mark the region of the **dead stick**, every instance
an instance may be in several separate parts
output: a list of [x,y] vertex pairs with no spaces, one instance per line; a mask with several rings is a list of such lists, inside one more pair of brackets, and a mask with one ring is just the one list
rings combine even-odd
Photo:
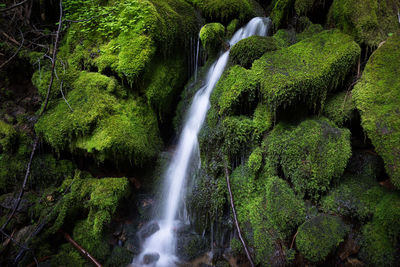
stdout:
[[226,180],[230,197],[230,199],[232,211],[234,218],[235,224],[238,232],[239,238],[243,246],[246,253],[246,255],[249,261],[251,266],[254,267],[254,264],[246,244],[244,239],[242,236],[241,231],[237,217],[236,212],[234,201],[231,188],[230,183],[229,173],[227,165],[227,161],[225,159],[224,163],[225,167]]
[[70,235],[64,232],[62,232],[64,236],[79,252],[88,259],[96,266],[98,267],[102,267],[102,265],[92,256],[83,248],[70,237]]
[[25,0],[21,2],[7,8],[1,9],[0,12],[5,12],[13,9],[21,5],[22,5],[28,1],[29,0]]
[[292,249],[297,235],[298,233],[298,231],[297,231],[294,236],[291,243],[290,249]]

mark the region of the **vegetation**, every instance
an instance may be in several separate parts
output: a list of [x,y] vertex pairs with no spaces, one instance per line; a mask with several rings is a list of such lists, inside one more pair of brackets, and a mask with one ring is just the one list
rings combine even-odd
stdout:
[[400,188],[400,158],[398,157],[400,144],[400,122],[398,119],[398,110],[399,102],[397,96],[400,90],[399,66],[400,58],[400,34],[389,38],[383,46],[373,53],[364,70],[361,80],[355,87],[353,91],[353,96],[357,109],[360,111],[363,128],[370,138],[378,153],[383,159],[385,163],[385,168],[395,186]]
[[222,24],[218,23],[208,23],[201,28],[200,33],[200,39],[203,46],[210,54],[211,55],[215,56],[221,49],[225,41],[224,39],[225,37],[225,28]]
[[331,120],[337,125],[341,127],[353,117],[355,109],[355,105],[352,99],[352,94],[349,92],[341,92],[328,97],[325,105],[322,114]]

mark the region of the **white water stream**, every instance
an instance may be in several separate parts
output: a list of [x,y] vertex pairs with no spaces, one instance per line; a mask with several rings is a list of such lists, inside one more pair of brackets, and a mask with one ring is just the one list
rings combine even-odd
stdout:
[[[134,266],[170,267],[175,266],[179,260],[175,255],[176,243],[176,228],[179,223],[178,212],[183,205],[185,181],[188,174],[192,157],[198,148],[198,142],[197,137],[204,121],[208,110],[210,106],[209,98],[211,93],[221,76],[229,59],[229,50],[222,54],[210,68],[207,75],[205,84],[196,94],[193,100],[176,149],[164,177],[167,195],[162,204],[164,213],[161,220],[157,221],[160,229],[146,239],[143,245],[141,254],[133,262]],[[255,35],[266,36],[271,21],[267,18],[256,17],[252,19],[248,24],[237,31],[228,43],[232,46],[242,39]],[[146,255],[156,255],[157,260],[146,265]]]

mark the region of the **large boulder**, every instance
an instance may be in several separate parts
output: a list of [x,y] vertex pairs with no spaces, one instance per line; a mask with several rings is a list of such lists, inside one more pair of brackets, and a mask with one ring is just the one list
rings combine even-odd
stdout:
[[353,96],[357,108],[360,112],[362,126],[375,147],[376,151],[383,159],[385,164],[385,168],[395,186],[400,189],[400,122],[399,118],[400,114],[400,101],[399,97],[400,91],[400,35],[397,34],[387,40],[386,43],[372,54],[366,66],[360,81],[353,89]]

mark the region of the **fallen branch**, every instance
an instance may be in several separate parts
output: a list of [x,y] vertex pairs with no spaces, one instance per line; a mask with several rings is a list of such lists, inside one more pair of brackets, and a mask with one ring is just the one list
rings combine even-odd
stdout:
[[249,251],[246,244],[244,239],[242,236],[241,231],[237,217],[234,201],[230,183],[229,173],[227,165],[227,160],[224,161],[225,169],[226,181],[227,183],[230,199],[232,211],[234,218],[235,224],[238,232],[239,238],[241,242],[246,253],[246,255],[249,261],[251,266],[253,267],[255,266],[252,259]]
[[5,12],[13,9],[17,7],[22,5],[28,1],[29,0],[23,0],[25,1],[21,1],[21,2],[7,8],[1,9],[0,12]]
[[72,239],[70,235],[66,233],[61,231],[66,239],[84,256],[89,260],[97,267],[102,267],[102,265],[92,256],[83,248],[77,243]]
[[290,248],[291,250],[293,248],[296,237],[297,237],[298,232],[297,230],[292,240]]
[[24,37],[21,31],[20,32],[22,39],[20,44],[18,48],[14,54],[7,60],[0,65],[0,69],[2,68],[12,60],[19,52],[23,46],[24,42]]

